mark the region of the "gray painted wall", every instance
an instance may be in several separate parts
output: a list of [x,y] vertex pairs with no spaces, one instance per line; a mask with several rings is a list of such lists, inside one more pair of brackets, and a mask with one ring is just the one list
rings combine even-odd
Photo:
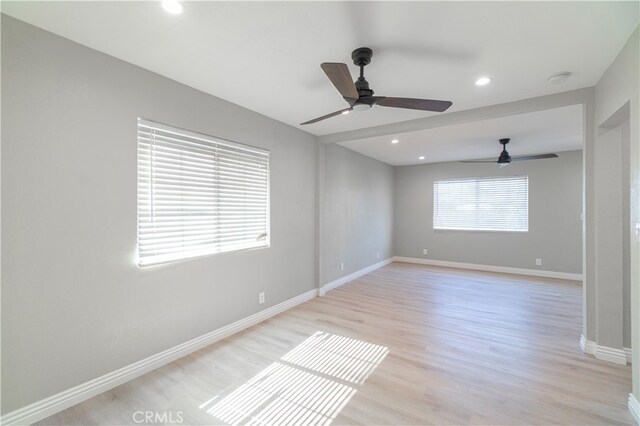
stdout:
[[[628,267],[630,288],[628,293],[630,298],[629,307],[630,311],[633,391],[636,399],[640,400],[640,325],[640,245],[635,234],[635,224],[640,222],[640,29],[637,28],[595,87],[594,130],[596,137],[595,145],[605,142],[611,135],[610,130],[612,125],[617,126],[623,148],[628,142],[629,150],[628,164],[629,168],[628,178],[623,174],[623,178],[628,181],[623,183],[623,189],[628,183],[630,190],[629,215],[623,219],[629,221],[629,228],[622,228],[628,234],[621,237],[620,244],[625,244],[628,237],[629,263]],[[587,330],[595,341],[601,345],[602,333],[611,333],[617,335],[621,326],[619,317],[608,315],[619,306],[619,301],[611,301],[613,306],[608,305],[608,300],[597,298],[587,301],[587,307],[596,325]],[[596,257],[609,256],[606,252],[598,252],[597,241],[602,232],[596,227],[593,231],[595,245],[587,241],[587,245]],[[597,217],[599,206],[604,206],[603,200],[608,196],[605,192],[596,192],[593,197]],[[596,274],[596,279],[592,284],[598,291],[601,287],[605,287],[610,284],[598,279]],[[606,173],[606,165],[600,164],[596,152],[595,171],[599,168]],[[609,165],[613,168],[620,167],[619,163]],[[596,335],[591,329],[599,330]],[[626,293],[623,288],[622,295]]]
[[631,285],[630,281],[631,269],[631,245],[632,241],[631,210],[631,201],[630,197],[631,193],[630,152],[630,126],[629,119],[627,118],[621,127],[621,140],[622,200],[622,227],[623,249],[623,348],[631,348]]
[[[582,209],[582,151],[558,152],[559,158],[551,160],[540,160],[514,163],[506,168],[499,169],[493,165],[452,163],[442,163],[397,167],[395,171],[394,255],[401,256],[468,263],[574,273],[582,273],[582,227],[580,217]],[[503,176],[510,175],[529,175],[529,233],[518,233],[433,230],[433,180],[453,178]],[[542,258],[542,266],[536,266],[535,258]],[[428,248],[428,255],[423,257],[422,250]]]
[[[2,15],[2,180],[2,410],[3,414],[181,343],[315,288],[316,284],[317,138],[271,119]],[[218,255],[140,270],[133,261],[136,245],[136,120],[138,116],[271,150],[271,248]],[[257,305],[259,291],[266,291],[266,305]]]
[[[321,254],[321,283],[325,284],[392,256],[394,170],[392,166],[364,156],[341,146],[333,144],[321,147],[324,167],[323,172],[323,200],[321,204],[321,226],[320,230]],[[340,269],[340,262],[344,263],[344,270]]]
[[623,253],[623,215],[622,154],[621,131],[620,127],[602,131],[596,136],[595,151],[595,191],[597,195],[596,213],[595,222],[597,231],[595,245],[598,251],[595,264],[597,285],[596,296],[600,307],[607,305],[607,309],[598,309],[597,336],[597,342],[601,345],[619,349],[623,347]]

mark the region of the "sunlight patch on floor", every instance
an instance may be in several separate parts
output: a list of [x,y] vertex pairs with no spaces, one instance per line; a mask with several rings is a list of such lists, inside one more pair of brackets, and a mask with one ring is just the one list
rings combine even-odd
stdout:
[[354,385],[362,385],[389,352],[387,347],[318,331],[281,358],[227,396],[208,408],[205,403],[199,407],[224,422],[233,425],[277,425],[286,424],[329,425],[357,391]]
[[286,355],[281,359],[296,365],[343,380],[358,384],[362,384],[389,352],[386,347],[323,332],[317,332]]

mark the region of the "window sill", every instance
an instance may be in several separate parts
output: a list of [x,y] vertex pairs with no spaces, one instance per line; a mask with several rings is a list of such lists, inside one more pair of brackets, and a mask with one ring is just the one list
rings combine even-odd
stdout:
[[487,233],[510,234],[525,234],[529,233],[529,230],[524,231],[510,230],[490,230],[468,229],[453,229],[437,228],[433,228],[433,231],[437,233],[445,233],[449,232],[456,233]]
[[147,260],[142,262],[138,259],[136,262],[136,266],[140,269],[145,269],[173,264],[186,262],[220,255],[231,254],[250,251],[270,248],[270,242],[266,243],[268,244],[257,246],[225,251],[209,252],[186,257],[174,258],[163,260]]

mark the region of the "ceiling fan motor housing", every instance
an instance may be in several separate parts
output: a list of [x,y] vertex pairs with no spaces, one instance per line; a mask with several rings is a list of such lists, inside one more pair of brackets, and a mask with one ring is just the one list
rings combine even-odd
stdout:
[[365,96],[371,96],[375,93],[374,92],[371,88],[370,90],[369,84],[365,78],[364,77],[360,77],[356,80],[355,85],[357,90],[360,97]]

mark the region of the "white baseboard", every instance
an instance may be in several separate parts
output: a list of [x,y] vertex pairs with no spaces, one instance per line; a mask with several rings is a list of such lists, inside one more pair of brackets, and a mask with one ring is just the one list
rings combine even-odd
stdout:
[[420,264],[445,267],[493,272],[522,275],[561,279],[579,281],[583,280],[582,274],[530,269],[519,268],[488,265],[475,264],[446,261],[418,258],[395,256],[392,261],[400,262]]
[[580,341],[580,348],[584,353],[594,355],[597,359],[622,365],[626,365],[630,357],[630,349],[627,348],[619,349],[598,345],[596,342],[587,340],[584,336],[581,336]]
[[218,341],[307,301],[317,296],[317,289],[313,289],[300,295],[233,323],[144,359],[102,376],[29,405],[6,414],[0,418],[0,424],[4,425],[25,424],[31,424],[54,414],[160,367]]
[[636,424],[640,425],[640,404],[637,398],[631,393],[629,395],[628,404],[628,408],[632,415],[635,420]]
[[587,340],[584,335],[581,335],[580,340],[580,349],[581,349],[583,353],[594,355],[596,353],[597,349],[597,344],[593,341]]
[[342,277],[338,279],[328,283],[322,286],[319,290],[319,295],[322,296],[328,291],[336,288],[340,286],[356,279],[367,274],[388,264],[392,262],[394,258],[389,258],[349,274]]
[[622,365],[627,365],[627,360],[626,355],[623,349],[617,349],[598,345],[596,353],[594,354],[597,359],[603,360],[611,362]]

